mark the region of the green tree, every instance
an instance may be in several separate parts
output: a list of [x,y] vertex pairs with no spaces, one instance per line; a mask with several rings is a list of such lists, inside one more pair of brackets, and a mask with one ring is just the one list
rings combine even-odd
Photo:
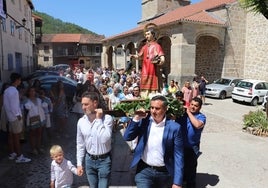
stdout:
[[263,14],[263,15],[267,20],[268,18],[268,0],[239,0],[240,4],[241,2],[242,7],[249,10],[250,11],[251,11],[255,13],[259,13]]
[[42,32],[45,34],[49,34],[66,33],[75,33],[86,34],[90,34],[98,36],[99,35],[95,33],[72,23],[65,22],[61,21],[63,20],[57,19],[45,13],[34,11],[34,14],[42,18],[43,24],[42,28]]

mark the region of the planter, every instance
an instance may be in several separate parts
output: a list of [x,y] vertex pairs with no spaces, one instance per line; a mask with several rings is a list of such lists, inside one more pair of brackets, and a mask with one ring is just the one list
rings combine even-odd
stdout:
[[247,132],[253,135],[258,136],[264,137],[268,137],[268,130],[263,130],[257,127],[246,127],[242,129],[244,130],[243,131]]

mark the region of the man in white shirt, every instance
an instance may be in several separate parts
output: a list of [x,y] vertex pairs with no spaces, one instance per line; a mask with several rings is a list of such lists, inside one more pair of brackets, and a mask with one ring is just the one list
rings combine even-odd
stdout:
[[32,160],[31,159],[24,157],[21,151],[20,138],[23,126],[22,114],[20,106],[20,102],[19,93],[17,89],[17,88],[21,83],[21,75],[17,73],[13,73],[10,75],[11,85],[11,86],[7,88],[4,92],[3,102],[4,108],[5,111],[7,116],[8,122],[8,129],[9,133],[8,137],[8,143],[9,149],[11,153],[9,155],[9,159],[12,160],[16,159],[16,163],[24,163],[29,162]]
[[99,95],[95,92],[85,92],[82,96],[81,104],[85,115],[78,120],[77,127],[77,165],[78,175],[83,175],[83,170],[82,163],[85,156],[85,168],[87,176],[88,181],[91,187],[96,188],[108,188],[111,171],[111,141],[112,135],[113,121],[112,116],[108,115],[104,115],[102,109],[98,108],[99,102]]

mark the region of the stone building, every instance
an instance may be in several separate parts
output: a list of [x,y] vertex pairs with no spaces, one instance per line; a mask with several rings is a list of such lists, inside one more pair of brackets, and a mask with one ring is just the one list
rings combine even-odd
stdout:
[[[26,75],[34,69],[36,65],[35,52],[36,43],[35,32],[39,28],[40,22],[32,13],[34,7],[31,0],[9,1],[11,0],[1,0],[0,13],[0,79],[3,83],[9,81],[9,76],[11,72],[17,72],[23,75]],[[35,28],[37,24],[38,28]]]
[[42,39],[42,43],[38,47],[38,62],[39,66],[43,67],[47,67],[60,64],[67,64],[71,66],[71,67],[76,66],[81,66],[87,68],[93,68],[94,70],[101,66],[101,59],[102,45],[101,40],[105,37],[100,35],[86,34],[43,34]]
[[[204,0],[196,4],[192,4],[188,1],[180,0],[142,0],[141,6],[142,10],[142,18],[137,27],[130,30],[103,40],[102,67],[117,68],[124,68],[127,61],[129,61],[129,53],[133,54],[138,52],[145,41],[143,34],[144,25],[150,22],[157,24],[159,28],[159,34],[158,41],[161,45],[165,53],[166,62],[162,67],[158,67],[159,71],[159,76],[164,75],[170,80],[174,79],[181,85],[187,80],[192,80],[194,76],[203,74],[210,82],[222,76],[230,76],[244,78],[250,78],[268,80],[267,76],[268,62],[265,57],[268,47],[268,22],[263,15],[255,15],[242,9],[237,0]],[[137,61],[136,67],[140,66],[141,62]]]

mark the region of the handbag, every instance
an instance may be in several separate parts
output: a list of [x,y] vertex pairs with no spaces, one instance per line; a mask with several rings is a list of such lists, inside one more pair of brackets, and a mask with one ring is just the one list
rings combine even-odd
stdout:
[[39,115],[35,115],[37,116],[33,116],[29,118],[29,125],[32,126],[39,125],[41,123],[41,119]]

